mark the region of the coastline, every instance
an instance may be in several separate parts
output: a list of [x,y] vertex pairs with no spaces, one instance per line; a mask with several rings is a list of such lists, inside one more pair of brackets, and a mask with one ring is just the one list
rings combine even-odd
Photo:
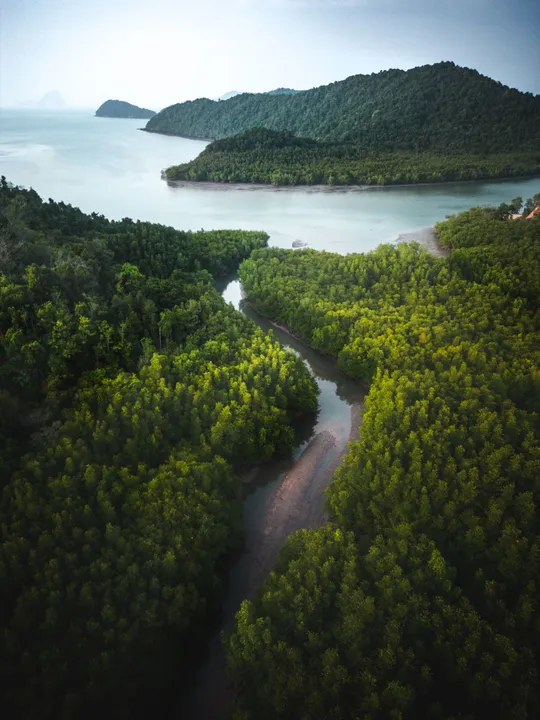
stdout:
[[143,117],[135,115],[115,115],[101,114],[96,111],[93,116],[106,119],[125,119],[145,121],[149,121],[153,116],[147,117]]
[[[198,188],[202,190],[241,191],[299,192],[316,193],[348,193],[363,192],[373,190],[381,190],[386,191],[398,188],[443,187],[455,185],[461,186],[474,183],[500,183],[512,181],[540,179],[540,174],[530,175],[510,176],[499,178],[480,178],[468,180],[454,180],[435,182],[375,185],[275,185],[268,183],[234,183],[210,181],[182,180],[172,180],[162,177],[168,186],[180,188]],[[203,138],[186,138],[188,139],[211,141]]]

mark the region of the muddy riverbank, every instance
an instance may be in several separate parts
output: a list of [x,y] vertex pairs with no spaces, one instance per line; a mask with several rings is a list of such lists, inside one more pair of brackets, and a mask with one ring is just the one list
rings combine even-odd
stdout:
[[[361,184],[339,185],[320,184],[308,185],[281,185],[270,183],[228,182],[188,180],[178,180],[168,179],[163,170],[161,177],[170,187],[183,188],[198,188],[204,190],[216,190],[241,192],[266,191],[274,192],[349,193],[358,193],[372,190],[376,191],[406,188],[422,188],[464,186],[482,183],[499,183],[524,181],[537,179],[540,177],[536,172],[530,175],[495,178],[480,178],[468,180],[447,180],[436,182],[389,184]],[[185,138],[193,140],[201,140],[198,138]]]

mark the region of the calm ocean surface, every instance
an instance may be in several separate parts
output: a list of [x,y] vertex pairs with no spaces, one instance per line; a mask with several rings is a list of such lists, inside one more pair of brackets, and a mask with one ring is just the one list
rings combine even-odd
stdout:
[[194,158],[205,146],[204,142],[139,132],[145,121],[97,118],[89,111],[54,111],[0,110],[0,172],[13,183],[33,187],[43,197],[71,203],[88,212],[95,211],[112,218],[130,217],[163,223],[182,229],[210,229],[229,228],[262,229],[271,234],[270,244],[288,248],[297,238],[315,248],[344,253],[370,250],[382,242],[394,242],[399,235],[430,226],[447,215],[478,204],[497,204],[519,195],[526,197],[540,191],[540,178],[500,182],[489,182],[408,188],[379,189],[357,192],[317,192],[308,190],[234,189],[199,187],[172,187],[160,179],[161,168]]

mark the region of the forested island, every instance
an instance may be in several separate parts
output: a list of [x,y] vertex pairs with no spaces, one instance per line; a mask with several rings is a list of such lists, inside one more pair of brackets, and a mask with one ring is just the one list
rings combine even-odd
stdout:
[[[417,245],[382,246],[369,254],[344,256],[310,250],[257,249],[239,268],[247,303],[305,339],[313,347],[336,358],[346,374],[371,382],[359,438],[334,476],[328,495],[330,522],[319,529],[298,532],[286,543],[276,568],[253,601],[243,602],[234,632],[226,639],[229,664],[237,682],[236,718],[370,720],[433,718],[437,720],[532,719],[540,716],[540,561],[540,217],[510,219],[522,203],[519,198],[498,208],[474,208],[437,224],[440,243],[451,251],[449,257],[434,257]],[[527,212],[540,201],[540,195],[525,204]]]
[[255,128],[225,139],[217,140],[209,144],[201,154],[192,161],[167,168],[165,178],[171,180],[274,184],[282,186],[305,185],[384,185],[447,182],[534,175],[540,175],[540,152],[513,152],[490,154],[463,152],[449,154],[402,152],[384,152],[367,154],[362,147],[351,143],[331,143],[296,137],[292,133]]
[[95,116],[101,117],[135,119],[147,119],[151,118],[156,114],[154,111],[144,108],[142,108],[127,102],[118,100],[106,100],[96,111]]
[[169,167],[165,176],[170,180],[259,183],[281,185],[376,185],[424,183],[524,176],[540,174],[540,97],[511,89],[472,70],[448,62],[408,70],[391,70],[367,76],[357,75],[331,85],[291,94],[243,94],[221,103],[199,100],[165,108],[147,123],[147,131],[215,139],[194,161]]
[[473,70],[457,66],[450,61],[406,70],[389,70],[369,75],[356,75],[332,84],[292,94],[242,94],[222,102],[203,99],[173,105],[156,114],[147,124],[147,131],[205,139],[220,139],[257,127],[292,133],[297,136],[335,143],[351,143],[367,152],[415,152],[493,154],[512,152],[538,152],[540,148],[540,96],[511,89]]
[[294,447],[293,420],[317,407],[316,385],[302,361],[225,302],[213,287],[214,278],[234,271],[240,261],[268,243],[265,232],[180,232],[169,227],[127,219],[113,222],[62,203],[42,201],[34,191],[13,187],[2,177],[0,191],[0,475],[2,479],[0,572],[2,627],[0,678],[3,713],[12,718],[50,719],[147,717],[161,708],[165,713],[190,681],[211,610],[219,600],[227,556],[241,541],[240,472]]

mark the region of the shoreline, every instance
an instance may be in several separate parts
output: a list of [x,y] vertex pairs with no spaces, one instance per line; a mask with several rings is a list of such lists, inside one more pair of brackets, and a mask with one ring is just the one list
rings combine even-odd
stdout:
[[216,139],[214,138],[202,138],[194,136],[179,135],[175,133],[171,133],[160,131],[162,132],[157,132],[153,130],[145,128],[136,128],[140,131],[147,132],[151,134],[155,134],[164,135],[170,137],[178,137],[178,138],[204,142],[211,143]]
[[[443,187],[455,185],[460,186],[475,183],[502,183],[512,181],[540,179],[540,173],[531,175],[510,176],[499,178],[480,178],[468,180],[453,180],[434,182],[399,184],[375,185],[276,185],[268,183],[235,183],[211,181],[181,180],[170,180],[165,177],[160,178],[170,187],[181,188],[198,188],[202,190],[239,191],[301,192],[314,193],[355,193],[373,190],[381,190],[386,191],[400,188]],[[194,140],[198,138],[187,138]]]

